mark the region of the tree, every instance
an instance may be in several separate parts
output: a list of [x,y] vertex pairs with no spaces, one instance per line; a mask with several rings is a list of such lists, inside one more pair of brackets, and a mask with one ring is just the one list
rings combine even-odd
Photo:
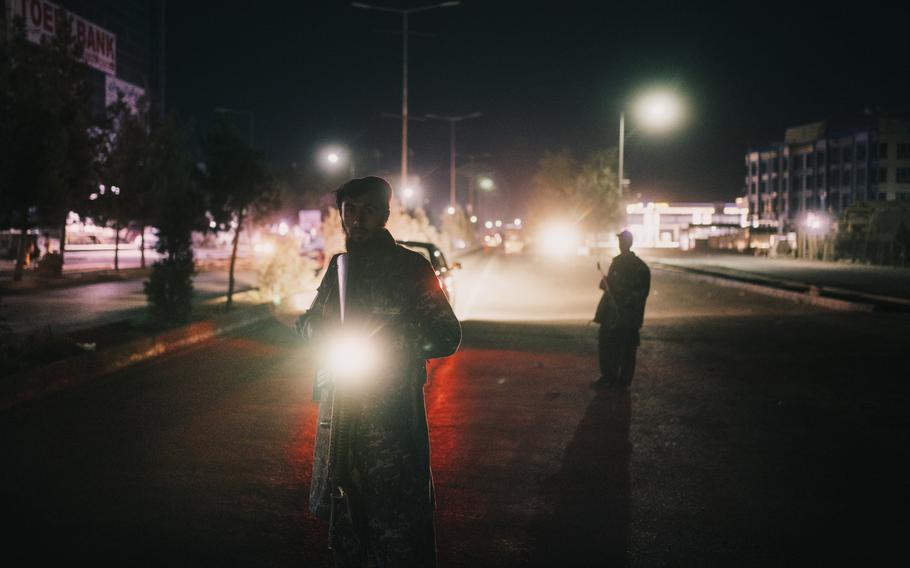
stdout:
[[529,205],[529,223],[540,223],[550,219],[554,211],[562,212],[570,220],[586,230],[593,231],[616,228],[622,220],[623,206],[621,193],[616,178],[616,150],[596,150],[580,163],[567,149],[555,153],[546,152],[532,181],[533,192]]
[[[97,182],[94,165],[97,154],[97,142],[90,128],[90,84],[87,69],[80,61],[82,49],[72,33],[72,19],[59,10],[55,35],[40,45],[31,44],[25,37],[21,20],[17,22],[6,45],[4,81],[4,137],[10,142],[4,159],[9,162],[2,172],[3,204],[12,226],[24,233],[39,224],[60,227],[61,256],[65,249],[66,221],[70,210],[80,210]],[[22,279],[26,242],[23,238],[16,264],[15,279]]]
[[221,118],[216,121],[205,142],[204,149],[205,168],[201,179],[209,200],[209,210],[216,223],[231,224],[234,228],[229,274],[229,280],[226,308],[231,309],[235,282],[234,276],[239,238],[245,222],[251,217],[257,218],[278,207],[276,186],[266,166],[263,154],[247,145],[228,122]]
[[151,134],[150,159],[155,173],[152,182],[154,200],[158,205],[152,210],[150,220],[157,230],[156,250],[162,257],[153,265],[149,280],[145,283],[144,288],[152,314],[164,321],[184,321],[190,317],[193,290],[192,279],[194,272],[192,241],[192,231],[204,227],[204,201],[202,193],[195,182],[194,163],[188,148],[189,128],[184,125],[172,114],[162,121],[150,115],[149,125]]
[[[145,268],[145,230],[155,213],[157,186],[161,184],[161,153],[154,138],[164,132],[164,125],[161,120],[151,116],[148,100],[144,97],[138,100],[134,109],[121,98],[107,108],[106,118],[103,130],[102,161],[100,169],[100,177],[107,185],[104,191],[100,189],[94,202],[93,212],[101,221],[112,224],[115,230],[115,270],[119,269],[119,242],[121,229],[134,221],[139,227],[141,243],[141,267]],[[162,140],[163,145],[174,141]]]

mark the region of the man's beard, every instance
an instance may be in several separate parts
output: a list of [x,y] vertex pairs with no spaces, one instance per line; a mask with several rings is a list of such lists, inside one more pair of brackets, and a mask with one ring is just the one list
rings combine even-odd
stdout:
[[361,252],[370,248],[372,243],[376,240],[378,230],[358,236],[357,238],[353,238],[345,231],[345,247],[348,252]]

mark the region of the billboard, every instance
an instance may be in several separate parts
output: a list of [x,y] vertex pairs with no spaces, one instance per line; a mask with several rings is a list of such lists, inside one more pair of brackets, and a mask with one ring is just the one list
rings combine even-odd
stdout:
[[35,43],[41,43],[46,37],[49,41],[54,35],[58,19],[64,15],[72,18],[73,35],[83,48],[83,61],[90,66],[109,75],[116,75],[116,35],[46,0],[7,0],[11,23],[20,16],[24,19],[26,38]]

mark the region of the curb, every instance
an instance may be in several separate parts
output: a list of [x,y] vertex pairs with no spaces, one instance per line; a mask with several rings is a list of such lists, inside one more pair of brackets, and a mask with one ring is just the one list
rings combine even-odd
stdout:
[[68,387],[88,382],[98,377],[164,354],[205,341],[212,338],[265,320],[273,316],[270,304],[260,304],[202,321],[191,323],[181,327],[147,337],[140,338],[97,352],[91,352],[0,378],[0,411],[4,411],[20,403],[38,399]]
[[802,292],[777,288],[771,285],[756,284],[718,275],[711,275],[693,271],[686,268],[654,262],[651,267],[665,272],[682,275],[688,278],[725,287],[735,288],[756,293],[792,301],[796,303],[816,306],[838,311],[872,312],[875,308],[874,304],[870,303],[850,301],[841,299],[825,297],[812,292]]

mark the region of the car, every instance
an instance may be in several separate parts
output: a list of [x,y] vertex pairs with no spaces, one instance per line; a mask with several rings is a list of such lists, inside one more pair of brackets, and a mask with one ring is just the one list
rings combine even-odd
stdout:
[[400,245],[420,254],[426,258],[430,263],[435,272],[441,287],[446,295],[451,305],[455,306],[456,290],[456,282],[455,271],[461,269],[461,263],[456,262],[451,265],[448,264],[444,255],[440,249],[434,244],[426,242],[412,241],[395,241]]
[[521,254],[524,249],[525,243],[520,229],[512,228],[508,228],[505,232],[505,237],[503,243],[503,249],[505,254]]

